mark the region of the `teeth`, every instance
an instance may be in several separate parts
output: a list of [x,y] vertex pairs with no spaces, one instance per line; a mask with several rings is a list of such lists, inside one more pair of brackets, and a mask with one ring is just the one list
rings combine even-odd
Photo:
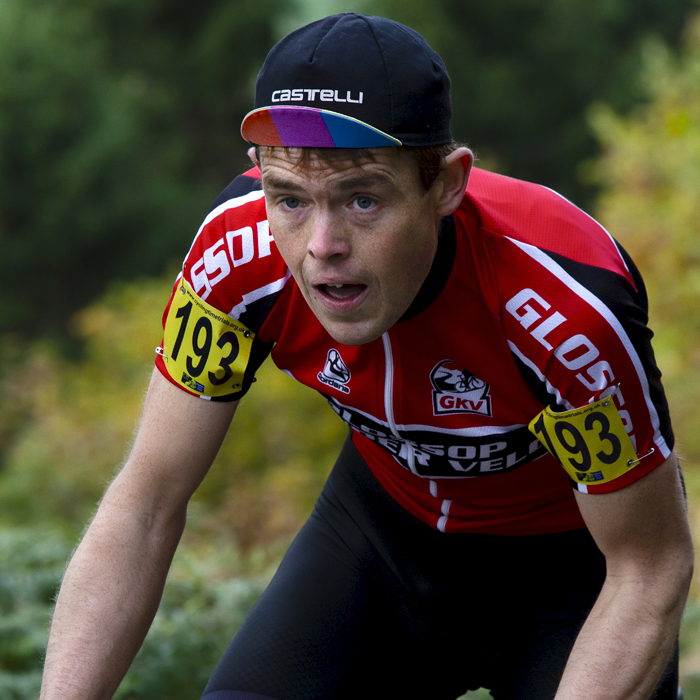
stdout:
[[325,286],[339,288],[343,287],[343,284],[328,284]]

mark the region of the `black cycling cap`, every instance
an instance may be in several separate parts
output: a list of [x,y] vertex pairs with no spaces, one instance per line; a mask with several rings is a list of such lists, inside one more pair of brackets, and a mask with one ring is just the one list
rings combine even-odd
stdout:
[[363,148],[401,145],[410,146],[431,146],[452,142],[449,124],[451,114],[449,77],[440,57],[417,32],[401,24],[384,18],[343,12],[309,24],[287,35],[272,48],[257,78],[254,110],[244,118],[241,128],[243,138],[256,145],[299,147]]

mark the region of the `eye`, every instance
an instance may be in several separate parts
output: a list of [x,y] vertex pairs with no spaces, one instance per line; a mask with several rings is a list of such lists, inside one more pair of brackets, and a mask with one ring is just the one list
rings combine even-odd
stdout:
[[293,197],[288,197],[282,200],[282,205],[289,210],[293,210],[298,208],[301,204],[300,199]]
[[373,199],[367,196],[358,196],[354,201],[355,206],[359,209],[366,210],[370,209],[374,206],[375,202]]

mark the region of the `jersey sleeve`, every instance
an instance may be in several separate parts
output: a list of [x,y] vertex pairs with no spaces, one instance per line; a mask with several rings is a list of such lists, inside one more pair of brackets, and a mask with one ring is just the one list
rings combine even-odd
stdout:
[[[543,409],[549,406],[547,422],[539,422],[539,433],[531,429],[565,468],[575,489],[588,493],[603,493],[619,490],[646,475],[670,456],[674,441],[666,399],[651,344],[653,334],[647,324],[647,301],[643,281],[628,255],[603,228],[571,204],[554,204],[574,210],[556,239],[556,251],[538,245],[536,236],[494,236],[490,249],[491,264],[498,278],[502,322],[513,357]],[[614,413],[608,415],[597,402],[602,399]],[[620,417],[617,435],[611,426]],[[606,466],[606,460],[615,463],[614,468]],[[582,237],[587,239],[586,245],[579,244]]]
[[235,179],[216,200],[200,228],[186,257],[163,316],[163,339],[157,351],[156,365],[165,378],[183,390],[205,399],[227,401],[241,398],[255,380],[255,373],[275,343],[260,337],[260,330],[266,314],[247,314],[248,306],[261,286],[269,285],[268,280],[288,279],[285,266],[277,252],[269,232],[258,170],[254,169]]

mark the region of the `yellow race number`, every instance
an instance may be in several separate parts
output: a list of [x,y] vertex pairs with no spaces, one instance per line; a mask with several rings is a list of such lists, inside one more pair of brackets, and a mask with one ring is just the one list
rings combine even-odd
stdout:
[[611,396],[580,408],[557,413],[547,407],[530,422],[529,429],[564,468],[575,482],[600,484],[609,482],[624,474],[639,461],[614,401]]
[[173,380],[193,392],[206,397],[221,397],[241,391],[245,369],[249,361],[252,344],[255,334],[243,324],[230,318],[224,313],[202,300],[182,277],[166,318],[162,354],[166,369]]

